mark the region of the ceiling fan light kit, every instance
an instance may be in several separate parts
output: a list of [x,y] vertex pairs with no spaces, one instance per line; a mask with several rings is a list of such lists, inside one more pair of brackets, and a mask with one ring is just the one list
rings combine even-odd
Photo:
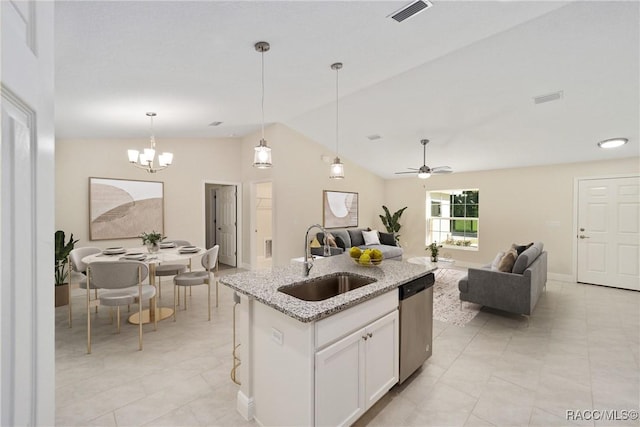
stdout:
[[427,139],[423,139],[419,142],[423,145],[423,164],[419,169],[411,168],[407,168],[413,170],[402,172],[397,172],[394,174],[417,174],[419,179],[426,179],[430,178],[432,174],[448,174],[453,172],[449,166],[441,166],[432,168],[426,165],[426,146],[430,141]]

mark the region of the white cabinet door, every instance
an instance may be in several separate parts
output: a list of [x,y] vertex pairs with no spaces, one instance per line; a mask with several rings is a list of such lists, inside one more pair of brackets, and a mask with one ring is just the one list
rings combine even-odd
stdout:
[[365,330],[361,329],[317,353],[315,357],[315,380],[315,416],[316,426],[336,426],[349,425],[356,421],[365,411],[364,378]]
[[399,376],[399,320],[398,311],[396,310],[366,327],[365,331],[367,338],[365,342],[365,359],[366,363],[365,374],[365,390],[366,408],[370,407],[385,394],[392,386],[398,382]]

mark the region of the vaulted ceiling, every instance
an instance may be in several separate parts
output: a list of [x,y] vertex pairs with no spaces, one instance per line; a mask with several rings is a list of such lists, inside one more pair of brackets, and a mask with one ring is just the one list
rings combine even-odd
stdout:
[[[260,128],[261,55],[254,50],[254,43],[264,40],[272,45],[265,55],[265,121],[283,123],[327,147],[328,156],[336,151],[336,76],[329,66],[336,61],[345,63],[339,75],[339,154],[386,178],[398,177],[393,173],[422,165],[421,139],[428,138],[427,165],[449,165],[457,172],[637,156],[640,127],[640,4],[635,1],[433,1],[432,7],[399,24],[387,16],[410,2],[404,1],[123,1],[56,1],[56,130],[58,138],[129,138],[149,136],[147,111],[156,111],[155,137],[242,137]],[[595,146],[598,140],[621,136],[631,141],[617,150],[604,151]],[[536,104],[533,97],[561,92],[560,100]]]

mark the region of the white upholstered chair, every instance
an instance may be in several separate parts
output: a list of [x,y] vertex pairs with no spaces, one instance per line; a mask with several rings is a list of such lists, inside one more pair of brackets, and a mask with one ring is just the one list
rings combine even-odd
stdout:
[[184,309],[187,310],[187,305],[186,288],[198,285],[208,285],[208,320],[211,320],[211,284],[215,279],[216,289],[216,305],[218,298],[218,283],[214,275],[213,271],[217,264],[219,248],[219,245],[215,245],[202,256],[201,263],[205,271],[197,271],[187,272],[179,274],[174,277],[174,321],[176,320],[176,316],[178,305],[179,286],[185,288],[184,297]]
[[[120,306],[138,303],[139,320],[139,350],[143,349],[142,334],[142,305],[145,300],[155,301],[156,288],[148,284],[142,284],[148,275],[148,266],[144,263],[136,261],[102,261],[90,263],[87,267],[87,318],[87,352],[91,354],[91,306],[98,304],[117,308],[117,332],[120,333]],[[92,286],[98,289],[105,289],[100,294],[98,300],[90,300],[90,290]],[[155,316],[154,329],[157,329],[157,318]],[[156,310],[155,304],[149,309]]]
[[[187,269],[191,270],[191,260],[189,260],[189,264],[182,264],[178,263],[168,264],[161,264],[156,266],[155,275],[158,279],[158,294],[161,299],[162,296],[162,285],[161,278],[168,276],[174,276],[181,273],[185,272]],[[164,243],[174,243],[176,247],[192,245],[189,241],[183,240],[174,240],[168,239],[161,242]]]
[[[68,258],[69,274],[68,322],[69,328],[72,328],[72,300],[71,295],[72,285],[77,284],[80,289],[86,289],[87,285],[86,271],[87,265],[81,260],[85,257],[91,255],[101,252],[100,248],[94,247],[79,247],[71,251]],[[98,296],[96,288],[93,288],[95,293],[94,298]]]

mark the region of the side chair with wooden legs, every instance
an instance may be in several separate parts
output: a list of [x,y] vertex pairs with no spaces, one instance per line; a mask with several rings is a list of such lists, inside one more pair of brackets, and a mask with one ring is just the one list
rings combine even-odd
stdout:
[[[156,288],[149,284],[143,284],[149,273],[148,266],[144,263],[136,261],[102,261],[90,263],[87,268],[87,285],[100,289],[105,289],[100,294],[98,300],[90,300],[90,288],[87,286],[87,352],[91,355],[91,307],[98,304],[117,308],[117,332],[120,333],[120,306],[138,303],[138,314],[142,319],[142,308],[144,300],[150,300],[150,310],[156,310],[155,303]],[[139,322],[139,350],[143,350],[143,343],[142,334],[143,322]],[[157,316],[154,323],[154,330],[157,330]]]

